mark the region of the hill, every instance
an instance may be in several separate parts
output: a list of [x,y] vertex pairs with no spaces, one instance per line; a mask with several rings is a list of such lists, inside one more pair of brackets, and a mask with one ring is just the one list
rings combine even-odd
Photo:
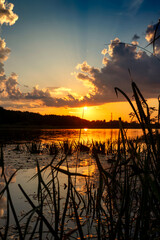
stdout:
[[[19,111],[7,110],[2,107],[0,107],[0,126],[2,127],[6,126],[9,127],[26,127],[47,128],[119,128],[119,123],[116,119],[116,121],[111,121],[107,122],[104,120],[91,121],[77,117],[73,116],[48,115],[42,115],[38,113],[28,112],[29,111],[23,112]],[[134,122],[133,123],[123,122],[123,126],[126,128],[139,128],[138,124]]]

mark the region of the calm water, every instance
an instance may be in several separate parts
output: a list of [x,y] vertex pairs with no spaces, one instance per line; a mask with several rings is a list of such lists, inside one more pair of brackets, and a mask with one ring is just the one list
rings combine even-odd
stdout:
[[[21,184],[24,189],[35,202],[37,201],[36,197],[37,189],[37,179],[29,181],[31,177],[37,173],[36,163],[37,159],[41,166],[45,166],[47,164],[52,160],[53,156],[50,156],[46,151],[42,154],[32,154],[26,150],[26,144],[30,144],[27,142],[33,140],[40,141],[44,147],[46,143],[59,142],[66,140],[73,141],[83,141],[86,143],[90,143],[93,141],[99,141],[104,142],[109,139],[116,140],[118,136],[119,129],[84,129],[80,130],[76,129],[62,129],[64,130],[56,129],[44,129],[46,130],[40,129],[42,130],[36,131],[14,130],[10,131],[6,134],[1,134],[1,141],[7,142],[11,143],[5,145],[3,149],[4,153],[5,169],[5,173],[8,179],[13,173],[16,169],[20,169],[17,173],[12,180],[10,184],[10,189],[15,208],[20,218],[28,211],[29,211],[29,207],[22,195],[17,184]],[[91,154],[81,153],[78,157],[78,172],[92,176],[94,176],[93,180],[95,183],[98,182],[98,173],[97,168]],[[6,219],[6,214],[7,200],[5,194],[0,200],[0,227],[4,227]],[[64,190],[64,185],[67,181],[66,175],[59,173],[60,185],[61,189],[61,193],[62,199],[66,193]],[[70,165],[70,171],[75,172],[76,161],[77,157],[76,153],[67,158]],[[142,131],[138,129],[127,130],[127,137],[134,138],[142,135]],[[77,178],[77,190],[85,192],[84,187],[85,183],[83,178]],[[4,186],[4,179],[0,177],[0,192]],[[101,156],[101,162],[103,163],[103,167],[106,163],[106,156]],[[55,164],[64,157],[61,153],[54,163]],[[20,145],[20,151],[15,151],[18,142]],[[14,224],[14,220],[11,215],[11,223]],[[47,170],[45,177],[47,176]]]
[[[114,140],[118,138],[118,135],[119,129],[80,129],[82,130],[76,129],[70,129],[56,130],[52,130],[48,129],[50,130],[41,130],[41,135],[40,137],[42,141],[46,141],[48,138],[51,141],[57,140],[62,141],[65,139],[72,140],[79,140],[92,142],[93,141],[105,141],[109,139],[110,139]],[[142,130],[140,129],[131,129],[127,130],[127,136],[131,138],[134,138],[142,135]]]
[[[118,138],[118,134],[119,130],[117,129],[80,129],[82,130],[76,129],[65,129],[59,130],[45,129],[41,131],[40,139],[43,141],[47,141],[48,140],[53,141],[55,140],[62,141],[67,139],[73,141],[71,140],[76,140],[76,141],[80,139],[82,141],[90,141],[88,142],[97,141],[105,141],[109,139],[110,139],[114,140]],[[140,129],[131,129],[127,130],[127,136],[133,138],[137,137],[142,135],[142,130]]]
[[[37,141],[47,142],[47,141],[51,142],[52,141],[62,141],[67,139],[72,141],[73,140],[77,140],[88,141],[92,142],[92,140],[95,141],[107,141],[105,140],[110,139],[114,140],[117,139],[119,130],[117,129],[65,129],[41,129],[37,130],[31,129],[1,129],[0,132],[0,141],[3,142],[19,142],[23,141],[23,142],[36,140]],[[134,138],[142,135],[142,131],[139,129],[131,129],[127,130],[127,136],[131,138]]]

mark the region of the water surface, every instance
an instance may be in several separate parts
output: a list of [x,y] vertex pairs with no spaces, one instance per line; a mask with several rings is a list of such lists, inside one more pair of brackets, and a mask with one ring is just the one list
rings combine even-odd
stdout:
[[[80,141],[91,146],[92,142],[106,142],[109,140],[115,141],[118,137],[119,129],[80,129],[82,130],[74,129],[42,129],[38,131],[31,131],[13,130],[10,132],[1,135],[1,141],[7,142],[3,147],[5,169],[5,173],[8,179],[12,175],[15,170],[19,169],[10,184],[10,190],[14,205],[20,219],[30,208],[19,189],[18,184],[21,184],[22,186],[33,201],[37,202],[37,188],[38,182],[37,178],[31,180],[31,177],[37,173],[37,169],[36,165],[38,160],[40,166],[42,167],[50,163],[54,156],[48,154],[47,150],[39,154],[33,154],[29,152],[27,147],[31,141],[36,141],[41,142],[41,146],[45,149],[47,144],[55,143],[60,144],[67,140],[71,142],[75,142]],[[85,174],[90,176],[95,185],[98,181],[98,173],[96,165],[91,153],[79,153],[78,156],[76,152],[67,158],[71,173],[77,171],[80,173]],[[4,195],[0,200],[0,227],[5,226],[7,200],[6,195]],[[58,178],[60,182],[61,195],[62,199],[65,198],[66,191],[65,190],[65,184],[67,181],[67,177],[65,174],[59,173]],[[85,178],[79,177],[76,181],[77,190],[84,194],[86,190],[85,187]],[[127,137],[134,138],[142,135],[142,131],[138,129],[127,130]],[[54,166],[65,156],[63,152],[60,152],[58,156],[53,163]],[[107,156],[103,154],[100,158],[102,164],[107,167]],[[2,176],[0,179],[0,190],[2,190],[4,186],[4,180]],[[48,180],[48,175],[49,171],[47,170],[44,175],[44,178]],[[14,217],[11,215],[10,223],[14,225]],[[17,152],[17,142],[19,145],[19,149]],[[66,168],[64,163],[63,168]],[[78,169],[75,169],[77,165]],[[63,207],[62,203],[61,207]]]
[[[89,142],[96,141],[105,141],[109,139],[110,139],[114,140],[118,138],[118,135],[119,129],[1,129],[0,132],[0,142],[16,142],[37,141],[46,141],[44,142],[51,141],[63,141],[67,139],[71,141],[76,140],[91,141]],[[140,129],[127,129],[129,130],[126,130],[128,138],[134,138],[142,135],[142,130]]]

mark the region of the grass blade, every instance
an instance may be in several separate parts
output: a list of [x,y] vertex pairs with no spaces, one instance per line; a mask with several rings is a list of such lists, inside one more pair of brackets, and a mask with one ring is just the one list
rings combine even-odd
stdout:
[[36,213],[40,216],[47,227],[52,235],[54,236],[56,240],[59,240],[59,238],[56,233],[55,231],[44,216],[45,215],[42,215],[40,211],[39,211],[31,200],[26,193],[20,184],[18,184],[19,187],[25,197],[30,205],[31,205],[32,208],[35,209]]

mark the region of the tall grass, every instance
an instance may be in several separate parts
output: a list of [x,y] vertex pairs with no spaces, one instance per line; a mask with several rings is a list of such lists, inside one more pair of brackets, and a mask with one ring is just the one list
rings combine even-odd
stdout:
[[[132,86],[137,106],[137,111],[129,98],[123,91],[117,88],[115,89],[117,94],[119,92],[124,95],[132,107],[143,130],[143,148],[142,143],[139,139],[128,139],[122,125],[121,119],[119,119],[119,134],[118,141],[114,144],[108,142],[107,147],[106,155],[104,155],[104,145],[100,143],[93,143],[91,152],[99,173],[98,185],[94,187],[94,180],[90,175],[86,175],[71,171],[69,167],[68,157],[70,148],[68,142],[65,148],[69,149],[65,153],[64,157],[56,164],[54,160],[57,158],[57,151],[53,151],[54,155],[52,161],[46,166],[41,169],[37,160],[37,174],[32,178],[37,178],[37,204],[30,197],[23,188],[22,184],[18,186],[31,209],[20,220],[15,209],[10,191],[9,186],[14,174],[7,180],[4,169],[4,163],[3,148],[1,148],[1,158],[2,176],[5,182],[5,186],[0,193],[1,198],[6,192],[7,198],[7,212],[6,225],[5,229],[0,230],[0,235],[2,239],[7,239],[11,236],[10,225],[10,216],[13,215],[16,227],[16,236],[20,239],[35,239],[38,235],[38,239],[71,239],[75,238],[86,239],[90,239],[94,238],[99,239],[159,239],[160,235],[160,163],[159,159],[160,145],[160,138],[158,133],[153,133],[150,122],[150,117],[149,108],[146,102],[136,84],[132,81]],[[75,182],[75,178],[85,178],[86,193],[82,194],[77,189]],[[61,196],[62,187],[59,182],[59,174],[64,174],[67,178],[65,190],[66,194],[63,200]],[[100,155],[107,160],[109,155],[112,160],[108,163],[106,168],[101,164]],[[44,174],[48,168],[49,173],[48,177],[44,179]],[[81,143],[78,148],[86,149]],[[25,226],[21,227],[22,219]],[[36,222],[32,222],[36,216]],[[66,227],[70,225],[72,229]],[[66,165],[65,170],[62,166]]]

